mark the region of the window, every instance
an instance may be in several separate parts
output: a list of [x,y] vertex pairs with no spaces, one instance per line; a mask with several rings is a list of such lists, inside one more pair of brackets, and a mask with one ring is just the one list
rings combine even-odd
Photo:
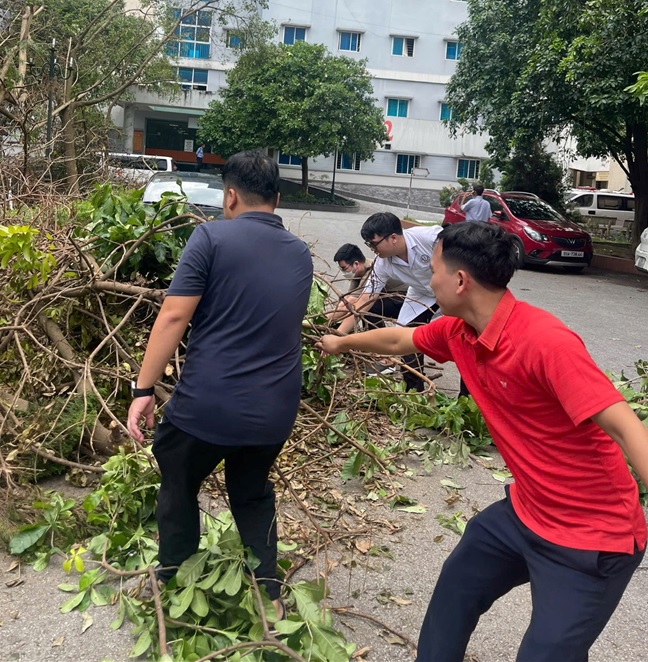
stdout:
[[343,51],[359,52],[361,43],[361,33],[357,32],[353,32],[339,31],[339,37],[338,50]]
[[453,41],[447,41],[446,44],[446,60],[459,60],[461,56],[462,46],[461,42]]
[[279,164],[283,165],[296,166],[301,166],[301,158],[297,156],[285,154],[280,152],[278,159]]
[[337,156],[336,168],[339,170],[351,170],[360,171],[360,159],[358,153],[338,153]]
[[409,101],[406,99],[401,99],[391,98],[387,100],[387,116],[392,117],[408,117],[408,107]]
[[242,36],[238,32],[230,30],[226,30],[226,48],[231,49],[238,49],[242,48],[244,44]]
[[287,45],[292,45],[298,41],[305,41],[306,33],[306,27],[284,26],[284,34],[283,43]]
[[616,196],[602,195],[598,195],[597,204],[598,209],[611,210],[622,210],[622,198]]
[[447,121],[452,119],[452,110],[447,103],[443,102],[442,101],[440,109],[440,120],[445,120]]
[[458,159],[457,178],[477,179],[479,175],[479,169],[480,161],[472,159]]
[[569,203],[577,207],[591,207],[594,199],[594,196],[591,194],[585,194],[576,197]]
[[420,167],[420,155],[404,154],[397,154],[396,171],[397,174],[405,174],[409,175],[412,169]]
[[414,55],[414,38],[402,37],[392,37],[392,56],[413,57]]
[[195,141],[196,135],[196,129],[190,129],[187,122],[183,122],[174,120],[170,121],[166,120],[148,118],[146,121],[145,134],[145,148],[185,151],[185,144],[189,141]]
[[[210,59],[210,44],[212,17],[212,11],[198,11],[189,15],[183,16],[179,25],[174,32],[174,40],[168,42],[165,49],[166,54],[171,57],[181,57],[201,59]],[[182,9],[174,9],[174,16],[177,20],[181,16]]]
[[202,69],[185,68],[181,67],[178,70],[178,77],[181,82],[181,86],[183,90],[189,90],[193,89],[203,91],[207,91],[208,74],[208,70]]

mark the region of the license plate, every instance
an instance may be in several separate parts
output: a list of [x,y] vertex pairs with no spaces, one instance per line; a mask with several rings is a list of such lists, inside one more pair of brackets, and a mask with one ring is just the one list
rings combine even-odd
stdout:
[[565,250],[561,251],[561,257],[567,257],[580,258],[584,257],[584,252],[582,251],[569,251]]

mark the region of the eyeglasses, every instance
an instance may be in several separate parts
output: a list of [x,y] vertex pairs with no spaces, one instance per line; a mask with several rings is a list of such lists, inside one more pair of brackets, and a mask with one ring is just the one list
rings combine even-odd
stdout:
[[368,247],[373,250],[375,250],[380,243],[390,236],[391,235],[386,235],[379,240],[377,241],[365,241],[364,244]]
[[341,271],[345,273],[348,273],[353,271],[353,265],[351,264],[346,264],[345,266],[339,265],[338,265]]

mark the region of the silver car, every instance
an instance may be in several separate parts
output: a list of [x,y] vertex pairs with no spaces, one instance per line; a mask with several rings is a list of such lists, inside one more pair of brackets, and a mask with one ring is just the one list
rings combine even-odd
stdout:
[[186,172],[177,172],[173,173],[158,173],[151,177],[144,190],[142,199],[145,205],[159,202],[165,192],[169,192],[186,195],[190,211],[209,218],[215,218],[221,216],[223,209],[223,181],[220,175],[208,173]]

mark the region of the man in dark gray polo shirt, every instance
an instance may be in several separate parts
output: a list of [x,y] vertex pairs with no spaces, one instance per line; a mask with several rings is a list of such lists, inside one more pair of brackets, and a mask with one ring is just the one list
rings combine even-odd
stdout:
[[312,259],[306,244],[286,230],[274,211],[279,199],[279,173],[277,163],[259,152],[244,152],[231,157],[223,168],[225,220],[199,224],[187,244],[150,337],[128,416],[128,430],[135,440],[144,440],[139,425],[142,417],[150,429],[154,424],[154,386],[192,321],[183,371],[154,436],[153,452],[163,475],[156,509],[160,536],[158,579],[168,582],[177,567],[197,550],[200,530],[197,496],[202,482],[224,459],[226,485],[233,514],[244,543],[261,562],[255,571],[281,615],[279,596],[280,586],[276,580],[277,540],[274,493],[267,474],[293,428],[301,391],[301,323],[307,307],[312,279]]

